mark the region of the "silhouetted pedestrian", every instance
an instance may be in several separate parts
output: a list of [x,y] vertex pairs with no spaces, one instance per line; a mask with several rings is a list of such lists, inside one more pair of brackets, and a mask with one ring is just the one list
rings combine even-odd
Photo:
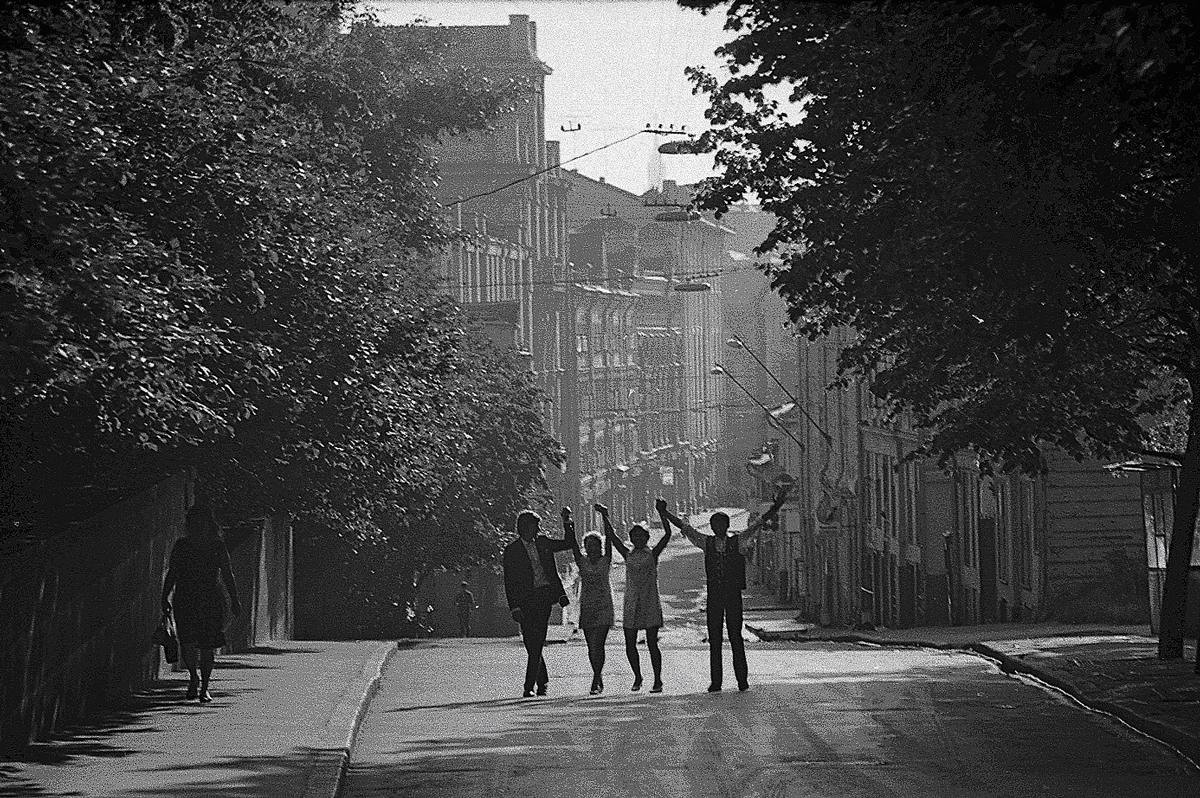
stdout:
[[477,608],[473,594],[469,589],[469,584],[466,580],[460,583],[460,590],[454,599],[458,615],[460,636],[465,637],[471,636],[471,620],[473,611]]
[[730,520],[725,512],[714,512],[709,519],[714,535],[705,535],[669,512],[665,500],[659,498],[655,503],[665,527],[674,524],[697,547],[704,551],[707,588],[706,615],[710,656],[710,692],[721,691],[723,678],[722,647],[722,626],[728,630],[735,674],[740,691],[748,689],[748,666],[742,634],[743,613],[742,592],[746,588],[745,555],[751,548],[754,537],[766,522],[775,517],[786,498],[788,488],[780,488],[770,508],[742,534],[728,535]]
[[241,614],[241,607],[232,572],[229,554],[210,509],[192,508],[186,518],[187,535],[174,544],[162,592],[163,613],[173,613],[182,659],[190,675],[186,697],[205,703],[210,702],[209,686],[215,658],[215,650],[227,644],[224,632],[226,607],[221,585],[222,581],[231,600],[230,613],[235,617]]
[[[507,545],[502,556],[506,595],[512,617],[520,626],[527,657],[523,694],[527,698],[536,695],[546,695],[548,688],[548,674],[543,656],[551,607],[556,602],[565,607],[569,603],[554,560],[554,553],[572,548],[570,540],[554,540],[539,534],[541,517],[526,509],[518,515],[516,522],[517,539]],[[570,511],[564,508],[565,521]]]

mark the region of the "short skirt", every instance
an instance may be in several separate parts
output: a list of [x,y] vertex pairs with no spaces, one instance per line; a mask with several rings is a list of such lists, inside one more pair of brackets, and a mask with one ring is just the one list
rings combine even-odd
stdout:
[[221,648],[228,643],[224,632],[225,622],[225,613],[224,602],[205,601],[196,603],[192,602],[178,602],[174,608],[174,620],[177,636],[182,647]]

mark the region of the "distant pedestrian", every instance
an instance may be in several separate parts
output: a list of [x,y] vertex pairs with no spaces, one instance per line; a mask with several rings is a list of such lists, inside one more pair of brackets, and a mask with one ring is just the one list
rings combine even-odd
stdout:
[[[570,540],[555,540],[539,534],[541,517],[526,509],[518,515],[516,522],[517,539],[504,548],[503,564],[506,595],[512,617],[519,624],[527,656],[523,695],[528,698],[536,694],[544,697],[548,690],[548,674],[543,656],[551,607],[556,602],[565,607],[569,603],[554,560],[554,553],[574,548]],[[569,519],[569,510],[564,508],[564,522]]]
[[650,532],[642,525],[634,525],[629,531],[630,547],[617,536],[610,520],[608,508],[596,503],[595,508],[602,518],[606,537],[626,561],[626,579],[623,612],[623,625],[626,653],[635,678],[631,690],[638,691],[643,685],[643,681],[637,644],[638,631],[644,630],[654,676],[654,681],[650,693],[662,692],[662,657],[658,642],[658,633],[664,622],[658,586],[658,560],[671,536],[671,526],[664,522],[664,535],[652,549],[648,546]]
[[210,509],[192,508],[186,516],[187,535],[176,542],[171,553],[168,570],[162,589],[163,614],[173,613],[182,659],[190,675],[186,697],[205,703],[212,702],[209,689],[216,649],[225,646],[225,601],[221,586],[222,581],[231,601],[230,613],[235,617],[241,614],[241,607],[232,572],[229,554]]
[[722,647],[722,626],[727,629],[732,653],[734,670],[739,690],[749,689],[748,668],[742,634],[743,614],[742,591],[746,588],[745,567],[746,552],[752,552],[753,540],[764,524],[776,516],[787,496],[787,488],[781,488],[767,511],[741,534],[729,535],[730,516],[723,512],[714,512],[709,519],[714,535],[705,535],[669,512],[665,500],[657,499],[656,506],[665,526],[672,524],[680,528],[685,537],[705,553],[705,566],[707,587],[706,615],[710,656],[710,692],[721,691],[723,678]]
[[575,544],[574,553],[581,583],[578,612],[578,625],[583,631],[587,646],[593,677],[590,693],[595,695],[603,692],[604,687],[602,675],[606,657],[605,647],[608,634],[614,622],[614,609],[610,579],[612,555],[612,540],[595,533],[589,533],[584,537],[582,551],[579,547],[568,509],[564,509],[564,522],[567,532],[567,538]]
[[473,594],[469,589],[469,584],[466,580],[460,583],[460,590],[454,599],[458,616],[460,637],[471,637],[471,620],[473,611],[477,608]]

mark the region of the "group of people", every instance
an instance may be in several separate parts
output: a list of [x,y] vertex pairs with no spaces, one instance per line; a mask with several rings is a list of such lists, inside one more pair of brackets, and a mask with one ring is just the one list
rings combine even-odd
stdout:
[[572,550],[581,580],[577,623],[585,637],[593,678],[590,692],[594,695],[604,691],[605,643],[616,618],[610,576],[614,548],[622,557],[627,568],[622,618],[626,653],[634,677],[632,691],[641,690],[644,684],[637,642],[639,633],[644,631],[653,674],[651,692],[662,692],[662,657],[658,636],[664,621],[658,587],[658,562],[676,528],[704,554],[707,589],[706,617],[710,655],[710,693],[723,689],[722,636],[727,629],[739,691],[748,689],[748,666],[741,634],[747,553],[761,527],[778,513],[787,493],[781,488],[767,512],[741,534],[729,533],[730,518],[722,511],[710,515],[711,535],[702,533],[669,511],[666,501],[659,498],[654,505],[663,527],[663,535],[651,548],[649,530],[637,523],[628,532],[628,544],[616,534],[608,508],[599,503],[593,507],[602,520],[603,534],[590,533],[578,541],[570,508],[562,508],[563,540],[540,534],[541,517],[529,510],[519,513],[516,522],[517,538],[504,549],[503,564],[506,595],[513,619],[519,624],[527,657],[523,689],[524,697],[547,695],[549,681],[543,653],[552,606],[556,603],[564,607],[569,603],[553,557],[557,552]]
[[[655,502],[664,535],[651,547],[649,530],[639,523],[630,528],[627,542],[616,533],[608,508],[600,504],[593,506],[602,521],[603,534],[589,533],[579,542],[569,507],[562,508],[563,540],[540,535],[540,516],[526,509],[516,517],[517,538],[505,548],[503,558],[504,582],[511,615],[519,623],[527,656],[523,695],[546,695],[549,681],[543,653],[552,606],[569,604],[554,558],[557,552],[572,550],[581,579],[577,622],[585,637],[593,675],[591,694],[604,691],[605,644],[616,619],[610,577],[613,550],[622,555],[626,572],[622,619],[626,653],[634,676],[633,691],[644,687],[637,636],[644,631],[653,675],[650,693],[663,691],[662,656],[658,637],[664,620],[658,586],[658,562],[676,528],[704,554],[707,589],[707,619],[712,693],[722,689],[722,636],[728,631],[738,689],[748,689],[748,667],[741,633],[746,554],[762,525],[776,515],[787,494],[781,489],[768,511],[742,534],[729,534],[729,516],[719,511],[710,516],[711,535],[700,532],[669,511],[664,499]],[[186,697],[207,704],[215,651],[226,644],[226,592],[230,599],[229,614],[235,617],[242,612],[227,550],[211,510],[193,507],[186,517],[187,535],[174,545],[162,591],[163,614],[172,615],[182,660],[190,675]],[[470,616],[476,602],[465,581],[456,600],[462,635],[470,636]]]

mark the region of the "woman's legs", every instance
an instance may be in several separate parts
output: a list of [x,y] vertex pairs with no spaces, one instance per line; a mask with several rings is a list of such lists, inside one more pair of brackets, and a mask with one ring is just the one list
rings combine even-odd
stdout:
[[589,661],[595,677],[599,678],[602,674],[606,658],[605,647],[609,627],[590,627],[583,630],[588,648]]
[[189,673],[189,684],[187,692],[187,698],[192,699],[196,698],[199,681],[199,676],[197,670],[198,648],[181,640],[180,645],[180,656],[183,663]]
[[590,627],[583,630],[587,643],[589,660],[593,671],[593,679],[592,688],[594,692],[602,691],[602,673],[606,658],[605,651],[606,638],[610,627]]
[[654,674],[654,684],[652,688],[652,692],[657,692],[662,690],[662,656],[658,641],[658,637],[659,627],[653,627],[646,630],[646,636],[649,653]]
[[639,654],[637,650],[637,636],[639,630],[625,628],[624,631],[626,654],[635,678],[632,690],[640,690],[642,683],[642,678]]
[[199,698],[201,702],[208,702],[212,700],[208,693],[208,688],[214,664],[215,653],[215,649],[211,648],[199,648],[200,679],[201,678]]

